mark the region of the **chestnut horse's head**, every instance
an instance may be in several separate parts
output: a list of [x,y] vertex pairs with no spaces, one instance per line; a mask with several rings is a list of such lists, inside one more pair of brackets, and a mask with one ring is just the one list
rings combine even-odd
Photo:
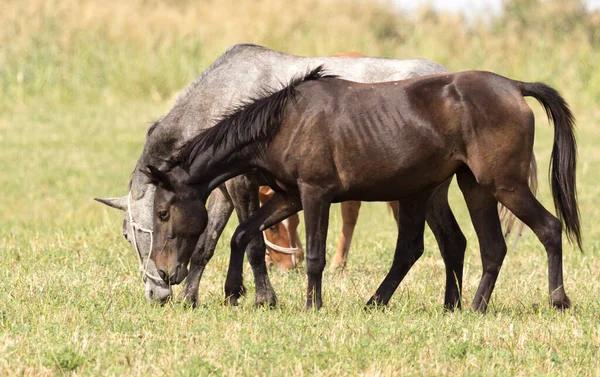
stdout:
[[[287,219],[265,230],[264,233],[265,242],[267,247],[266,252],[266,259],[267,265],[273,265],[282,270],[286,270],[295,269],[300,262],[304,259],[304,254],[298,234],[299,216],[296,214]],[[261,186],[259,192],[259,198],[262,206],[273,196],[274,192],[267,186]]]

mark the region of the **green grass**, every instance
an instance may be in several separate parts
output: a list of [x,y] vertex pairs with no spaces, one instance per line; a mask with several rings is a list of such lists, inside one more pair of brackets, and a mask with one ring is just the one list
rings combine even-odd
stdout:
[[[317,313],[303,311],[306,280],[303,266],[298,272],[270,273],[281,303],[275,311],[252,308],[254,292],[248,267],[245,276],[250,292],[238,309],[221,305],[228,250],[227,245],[235,224],[229,224],[201,284],[200,307],[194,311],[173,303],[160,308],[145,301],[133,250],[120,236],[121,214],[91,201],[95,195],[123,195],[130,170],[142,146],[145,125],[169,106],[130,101],[123,106],[44,107],[21,109],[0,117],[3,223],[0,232],[0,293],[0,374],[48,375],[61,374],[92,375],[210,375],[396,375],[400,374],[567,375],[595,374],[599,367],[600,327],[597,313],[600,308],[598,211],[598,136],[587,130],[594,121],[583,114],[580,129],[580,193],[586,248],[584,254],[565,245],[566,286],[575,307],[561,314],[546,305],[547,278],[545,252],[530,233],[508,254],[487,316],[464,311],[449,314],[442,310],[444,276],[443,265],[431,233],[426,233],[426,250],[384,311],[363,312],[363,306],[387,271],[391,262],[395,235],[393,220],[382,203],[366,204],[362,210],[346,273],[325,273],[325,308]],[[452,204],[469,241],[465,269],[464,305],[469,305],[478,283],[481,270],[476,239],[457,188],[452,189]],[[542,200],[551,209],[545,174],[551,130],[540,115],[536,145],[540,159]],[[340,226],[339,207],[332,210],[328,253],[333,251]]]
[[[314,7],[310,17],[299,12],[307,6],[294,2],[295,11],[286,13],[273,2],[244,2],[245,8],[231,8],[232,19],[221,22],[219,10],[182,0],[170,7],[157,2],[114,2],[112,7],[100,8],[95,2],[31,0],[7,3],[0,32],[0,216],[0,375],[48,376],[147,375],[332,375],[565,375],[600,375],[600,181],[599,82],[599,53],[593,17],[571,25],[573,10],[556,7],[565,2],[551,2],[535,9],[535,18],[502,19],[489,26],[464,26],[458,18],[423,12],[414,20],[391,14],[382,6],[349,7],[332,13],[336,0]],[[270,275],[281,305],[272,310],[252,308],[254,291],[248,265],[244,276],[249,293],[237,309],[222,305],[229,241],[236,223],[228,225],[200,286],[200,307],[193,310],[176,303],[156,307],[146,302],[134,252],[120,234],[123,214],[94,202],[92,197],[125,195],[130,172],[143,147],[144,131],[150,122],[169,109],[170,98],[232,43],[251,41],[298,54],[326,54],[351,50],[398,57],[422,56],[437,60],[453,69],[486,68],[521,79],[546,81],[564,93],[578,119],[579,164],[578,182],[585,248],[583,253],[564,243],[565,285],[574,307],[560,314],[547,305],[547,264],[544,249],[529,231],[507,256],[486,316],[465,310],[451,313],[442,310],[444,269],[433,235],[427,230],[424,254],[404,280],[386,310],[365,312],[363,306],[385,275],[391,263],[395,238],[393,220],[384,204],[370,202],[362,208],[346,272],[324,275],[324,309],[317,313],[303,310],[306,282],[304,266],[288,274],[273,270]],[[479,282],[481,266],[477,241],[458,188],[451,188],[451,204],[467,239],[463,304],[468,308]],[[553,132],[537,103],[530,101],[537,118],[536,152],[540,169],[540,201],[553,212],[546,174]],[[328,257],[333,253],[341,224],[338,205],[332,211],[328,242]],[[512,4],[536,3],[522,0]]]

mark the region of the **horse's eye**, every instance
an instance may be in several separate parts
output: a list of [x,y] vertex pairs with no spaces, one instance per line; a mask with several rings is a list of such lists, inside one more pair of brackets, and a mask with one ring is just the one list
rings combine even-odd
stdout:
[[162,221],[164,221],[166,220],[168,216],[168,212],[166,211],[159,211],[157,214],[158,218]]

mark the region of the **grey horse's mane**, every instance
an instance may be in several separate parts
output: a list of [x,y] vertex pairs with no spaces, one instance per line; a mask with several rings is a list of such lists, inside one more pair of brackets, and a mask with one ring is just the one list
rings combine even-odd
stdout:
[[184,103],[204,78],[205,76],[209,74],[224,63],[233,55],[240,49],[248,48],[249,47],[271,51],[264,47],[252,44],[237,44],[230,47],[220,56],[206,69],[187,86],[176,98],[174,107]]

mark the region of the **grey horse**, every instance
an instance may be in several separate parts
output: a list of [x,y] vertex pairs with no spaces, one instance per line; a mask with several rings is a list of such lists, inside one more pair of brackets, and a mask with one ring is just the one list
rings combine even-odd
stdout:
[[[177,98],[174,106],[167,115],[157,121],[147,130],[145,146],[132,174],[127,195],[123,197],[98,199],[102,203],[124,211],[123,236],[132,244],[138,255],[146,286],[146,299],[163,302],[172,294],[169,285],[161,278],[167,274],[157,270],[151,259],[153,205],[155,188],[140,170],[148,165],[161,166],[184,143],[203,129],[213,126],[221,115],[250,97],[262,87],[279,88],[295,76],[321,64],[328,72],[349,80],[361,82],[379,82],[397,80],[449,71],[438,63],[423,59],[400,60],[383,58],[317,57],[304,57],[286,54],[252,44],[239,44],[231,47],[186,88]],[[179,267],[170,282],[179,283],[188,276],[183,293],[183,299],[196,304],[199,283],[205,267],[213,255],[216,243],[234,209],[240,222],[246,220],[258,207],[258,181],[251,176],[245,175],[231,180],[213,192],[208,203],[208,225],[191,255],[179,262]],[[427,221],[437,240],[446,266],[446,285],[445,306],[460,307],[463,263],[466,241],[450,209],[447,200],[448,181],[431,200]],[[247,254],[254,274],[256,289],[256,304],[275,304],[276,298],[269,281],[264,260],[264,240],[259,237],[248,244]],[[245,290],[241,280],[243,260],[231,260],[224,293],[234,305]],[[189,275],[186,267],[191,256]]]

